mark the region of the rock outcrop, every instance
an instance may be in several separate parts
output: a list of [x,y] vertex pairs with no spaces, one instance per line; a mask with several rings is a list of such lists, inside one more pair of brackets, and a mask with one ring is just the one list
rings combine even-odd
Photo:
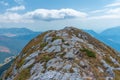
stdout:
[[63,29],[62,30],[50,31],[43,33],[32,40],[27,44],[10,68],[7,70],[2,78],[4,79],[2,80],[119,80],[120,78],[120,56],[118,56],[118,53],[111,48],[97,40],[88,34],[76,28],[71,27],[67,27]]

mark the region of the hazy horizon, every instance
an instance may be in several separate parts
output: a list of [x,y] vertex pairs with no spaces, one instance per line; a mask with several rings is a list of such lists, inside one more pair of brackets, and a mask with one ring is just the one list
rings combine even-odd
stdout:
[[19,29],[23,28],[36,32],[44,32],[50,30],[57,30],[64,29],[66,27],[73,27],[83,30],[91,30],[97,33],[100,33],[104,31],[109,29],[114,28],[120,27],[120,26],[116,26],[105,29],[101,31],[97,31],[92,29],[87,29],[86,27],[86,29],[74,26],[64,26],[63,28],[55,29],[42,30],[34,30],[30,28],[26,27],[17,27],[19,28],[15,27],[0,27],[0,29],[12,29],[17,28],[17,29],[21,28]]

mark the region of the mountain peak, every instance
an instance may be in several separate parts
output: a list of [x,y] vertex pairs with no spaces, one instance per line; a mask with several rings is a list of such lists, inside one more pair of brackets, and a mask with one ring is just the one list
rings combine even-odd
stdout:
[[114,80],[112,79],[118,80],[120,77],[119,78],[120,68],[120,58],[118,55],[118,53],[111,48],[102,43],[91,36],[87,33],[79,29],[72,27],[66,27],[66,28],[59,30],[55,30],[45,32],[33,39],[28,43],[22,51],[21,53],[16,59],[13,64],[5,73],[3,77],[3,79],[8,80],[53,80],[100,80],[109,80],[107,79]]

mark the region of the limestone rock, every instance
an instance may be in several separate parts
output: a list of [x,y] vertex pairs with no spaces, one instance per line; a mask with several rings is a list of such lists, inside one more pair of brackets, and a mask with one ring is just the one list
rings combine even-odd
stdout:
[[[26,46],[21,53],[15,60],[13,64],[11,66],[4,74],[2,78],[4,80],[118,80],[120,79],[119,75],[120,69],[120,56],[118,56],[118,53],[111,48],[107,46],[101,42],[97,40],[87,33],[79,29],[72,27],[67,27],[61,30],[52,31],[48,31],[39,36],[34,39],[27,45]],[[41,43],[42,45],[42,46],[40,45]]]

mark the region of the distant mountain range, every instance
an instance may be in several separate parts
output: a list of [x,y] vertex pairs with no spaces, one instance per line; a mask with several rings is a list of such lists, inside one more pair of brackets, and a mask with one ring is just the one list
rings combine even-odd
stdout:
[[0,35],[3,35],[9,37],[17,36],[24,35],[28,35],[32,33],[33,33],[33,31],[25,28],[1,28],[0,31]]
[[0,29],[0,63],[3,63],[4,59],[11,56],[15,56],[15,55],[19,54],[23,47],[33,38],[37,35],[41,33],[42,32],[35,32],[25,28],[17,28],[3,29],[4,28]]
[[86,32],[90,34],[97,39],[106,44],[109,46],[110,46],[116,50],[120,52],[120,33],[119,35],[120,31],[120,27],[114,27],[116,28],[111,28],[104,31],[99,34],[97,33],[92,30],[83,30]]
[[119,43],[120,45],[120,26],[112,28],[111,28],[104,31],[99,35],[101,35],[106,38],[116,43]]

